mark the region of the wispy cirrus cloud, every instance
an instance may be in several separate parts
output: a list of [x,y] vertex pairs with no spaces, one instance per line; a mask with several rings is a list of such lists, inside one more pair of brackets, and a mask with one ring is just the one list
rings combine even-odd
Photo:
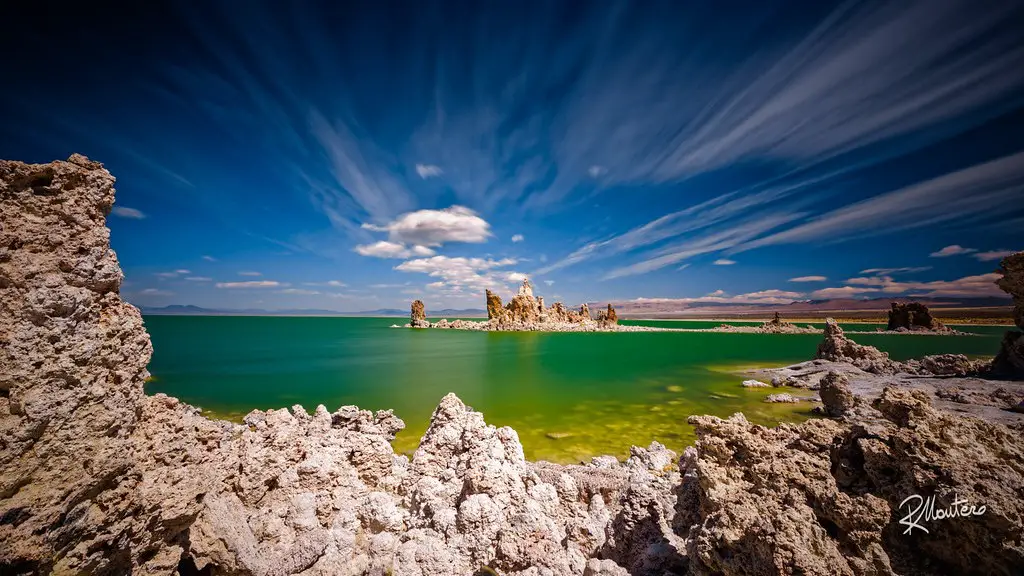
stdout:
[[123,206],[116,206],[110,211],[113,215],[129,219],[145,219],[146,215],[141,211],[137,209]]
[[[746,243],[736,248],[733,253],[770,245],[810,241],[825,238],[835,241],[877,235],[953,222],[962,223],[997,217],[1018,198],[1024,186],[1024,153],[1016,153],[851,204],[812,218],[804,223]],[[908,212],[916,215],[912,219],[904,217]]]
[[972,255],[975,259],[985,262],[996,260],[1000,260],[1018,251],[1008,250],[998,249],[998,250],[979,252]]
[[277,281],[262,280],[258,281],[226,282],[220,282],[215,284],[215,287],[221,289],[257,288],[270,288],[287,286],[287,283],[282,283]]
[[809,276],[804,276],[791,278],[787,281],[792,282],[802,283],[809,282],[823,282],[827,280],[827,277],[818,275],[811,275]]

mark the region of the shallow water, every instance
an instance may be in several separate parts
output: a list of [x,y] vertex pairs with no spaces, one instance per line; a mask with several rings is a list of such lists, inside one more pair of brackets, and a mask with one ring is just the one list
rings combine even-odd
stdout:
[[[790,364],[813,357],[820,335],[774,335],[684,332],[614,333],[513,333],[394,329],[395,318],[168,316],[146,316],[145,321],[156,349],[149,369],[155,379],[146,385],[149,393],[164,392],[201,407],[212,415],[238,420],[250,410],[302,405],[310,412],[320,403],[332,411],[347,403],[374,410],[392,408],[408,425],[395,441],[396,450],[411,453],[428,424],[430,413],[444,394],[454,392],[469,405],[483,412],[489,424],[513,426],[518,432],[528,458],[574,463],[599,454],[627,455],[630,444],[645,445],[656,439],[678,452],[694,439],[686,418],[692,414],[729,415],[740,410],[753,422],[766,424],[807,419],[811,405],[765,404],[762,398],[777,389],[742,389],[738,369]],[[977,336],[942,336],[865,334],[852,336],[859,342],[880,347],[897,360],[950,351],[979,356],[995,355],[1004,327],[963,327]],[[684,328],[711,328],[719,323],[638,321],[627,323]],[[856,324],[846,329],[873,330],[875,325]]]

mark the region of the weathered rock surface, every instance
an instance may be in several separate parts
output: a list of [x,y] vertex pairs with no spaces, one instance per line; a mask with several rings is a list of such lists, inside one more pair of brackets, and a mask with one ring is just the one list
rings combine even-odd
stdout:
[[[1024,563],[1021,528],[1024,508],[1019,494],[1024,485],[1024,445],[1010,428],[933,410],[922,392],[887,388],[873,408],[865,407],[861,423],[850,425],[828,420],[813,420],[799,426],[781,425],[774,429],[749,424],[740,414],[726,420],[708,416],[690,417],[698,436],[694,476],[685,478],[680,492],[690,492],[699,505],[699,515],[689,534],[690,571],[696,574],[1012,574]],[[900,503],[910,495],[935,496],[937,509],[950,506],[955,497],[988,507],[983,515],[923,523],[931,531],[906,534],[897,522],[909,510]]]
[[895,372],[897,367],[895,363],[889,359],[888,354],[880,351],[873,347],[861,345],[846,337],[841,327],[832,318],[827,318],[823,341],[819,344],[815,358],[852,364],[863,370],[878,374],[891,374]]
[[822,409],[826,415],[837,417],[844,416],[852,410],[856,404],[856,399],[850,388],[848,378],[840,373],[831,371],[820,381],[819,394],[823,404]]
[[600,325],[605,326],[609,326],[616,325],[618,321],[618,316],[612,305],[609,303],[606,310],[599,313],[597,320]]
[[991,365],[991,369],[994,374],[1001,377],[1024,379],[1024,287],[1024,252],[1018,252],[1004,258],[1001,262],[1000,270],[1002,274],[1001,279],[997,281],[997,285],[1013,297],[1014,307],[1014,317],[1017,330],[1010,330],[1005,333],[999,352]]
[[[681,458],[654,441],[648,448],[633,447],[626,463],[602,456],[580,467],[527,462],[515,431],[491,426],[452,394],[442,399],[413,458],[394,454],[390,442],[404,424],[389,411],[371,412],[354,407],[253,411],[242,424],[213,421],[172,397],[142,393],[151,349],[139,312],[118,297],[121,274],[103,222],[113,203],[113,179],[102,166],[77,155],[43,166],[0,161],[0,573],[282,575],[465,575],[484,568],[506,576],[725,574],[1012,573],[1024,564],[1024,452],[1020,425],[1015,428],[934,410],[923,392],[886,388],[874,405],[856,405],[844,421],[818,420],[771,429],[749,424],[740,414],[728,419],[694,417],[699,442]],[[929,524],[930,532],[904,536],[895,521],[899,503],[910,494],[934,495],[943,507],[955,496],[988,506],[985,514]],[[842,332],[826,337],[826,352],[857,360],[867,356],[842,341]],[[851,374],[868,374],[855,366],[817,360]],[[1007,382],[1008,403],[1017,389]]]

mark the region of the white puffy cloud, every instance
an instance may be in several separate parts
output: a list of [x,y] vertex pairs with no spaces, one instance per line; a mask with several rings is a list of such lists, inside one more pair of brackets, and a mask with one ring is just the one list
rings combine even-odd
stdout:
[[207,282],[212,281],[212,278],[208,277],[190,277],[183,278],[187,281],[200,282]]
[[596,165],[591,165],[588,170],[588,174],[593,178],[597,178],[607,173],[607,169],[602,166]]
[[426,164],[416,164],[415,168],[418,175],[423,179],[439,176],[443,174],[443,170],[439,166]]
[[988,261],[999,260],[1017,252],[1012,250],[1004,250],[1001,249],[997,250],[974,253],[973,257],[980,261],[986,262]]
[[173,292],[158,289],[154,288],[148,288],[140,291],[138,294],[148,296],[170,296],[174,294]]
[[728,259],[723,258],[721,259],[716,260],[712,263],[715,265],[722,266],[732,265],[736,264],[736,261]]
[[788,282],[819,282],[826,281],[828,277],[822,276],[813,275],[811,276],[805,276],[790,278]]
[[971,248],[965,248],[958,245],[949,245],[936,252],[930,254],[931,257],[947,257],[957,255],[969,254],[978,251]]
[[553,280],[544,280],[544,282],[547,286],[551,286],[556,282]]
[[139,210],[134,208],[119,206],[115,206],[112,210],[112,214],[123,218],[134,219],[142,219],[147,218],[145,214]]
[[486,289],[507,293],[510,291],[507,282],[521,282],[525,275],[517,272],[495,270],[516,264],[517,260],[510,257],[498,260],[481,258],[451,257],[438,255],[433,257],[410,260],[402,263],[395,267],[396,271],[423,273],[439,280],[430,284],[432,290],[443,290],[450,294],[457,293],[464,296],[469,291],[482,291]]
[[264,288],[288,286],[276,281],[260,280],[262,281],[225,282],[215,284],[216,288],[226,288],[230,289],[235,288]]
[[438,247],[450,242],[483,243],[491,236],[489,223],[471,209],[458,205],[440,210],[420,210],[403,214],[390,223],[380,226],[369,224],[362,224],[364,229],[380,232],[387,232],[392,243],[428,247]]
[[522,242],[526,238],[521,234],[516,234],[511,237],[511,241],[514,243]]
[[415,245],[410,248],[401,243],[386,241],[379,241],[375,243],[367,245],[358,245],[354,250],[361,255],[380,258],[408,258],[412,256],[431,256],[435,254],[434,250],[420,245]]

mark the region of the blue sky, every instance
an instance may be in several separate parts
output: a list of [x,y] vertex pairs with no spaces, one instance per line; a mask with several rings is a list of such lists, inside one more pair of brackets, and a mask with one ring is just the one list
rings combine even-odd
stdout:
[[984,296],[1000,294],[990,283],[1001,252],[1024,249],[1024,9],[1019,3],[934,1],[892,3],[652,2],[373,3],[344,7],[339,3],[153,3],[116,12],[94,7],[70,8],[41,28],[20,27],[0,41],[12,58],[4,77],[16,80],[1,94],[0,157],[42,162],[80,152],[102,162],[117,178],[117,205],[108,223],[126,278],[122,293],[139,305],[192,304],[211,307],[320,308],[347,311],[403,306],[420,297],[431,307],[481,307],[485,287],[506,294],[527,274],[550,301],[666,298],[684,301],[781,302],[810,298],[912,295]]

